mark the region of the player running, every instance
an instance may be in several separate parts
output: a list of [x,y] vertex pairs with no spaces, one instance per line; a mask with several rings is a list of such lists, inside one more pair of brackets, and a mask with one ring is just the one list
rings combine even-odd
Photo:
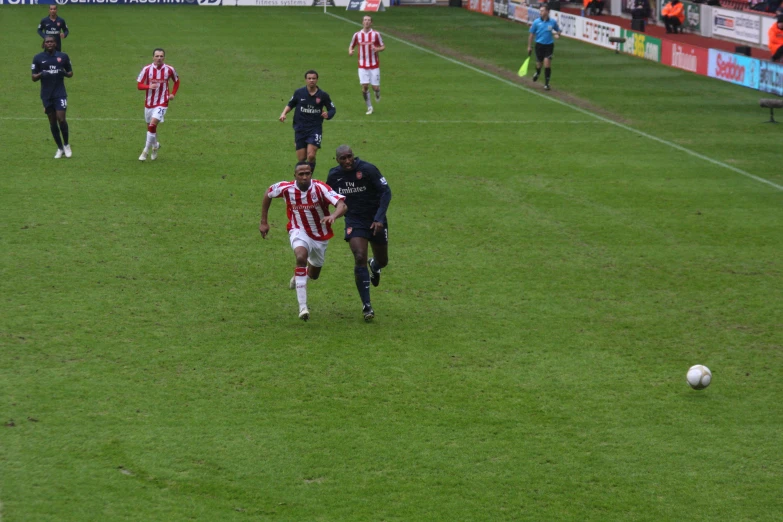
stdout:
[[36,55],[33,60],[32,67],[32,82],[41,81],[41,87],[40,96],[50,124],[50,130],[58,148],[54,158],[59,160],[64,154],[66,158],[71,158],[72,152],[69,143],[69,128],[66,119],[67,95],[63,78],[71,78],[73,74],[71,62],[67,54],[56,51],[57,44],[55,37],[51,35],[47,35],[44,40],[45,51]]
[[41,20],[38,26],[37,32],[42,39],[44,39],[48,36],[54,36],[56,43],[56,51],[61,52],[61,39],[67,37],[70,32],[64,19],[60,18],[57,14],[58,9],[57,5],[49,5],[49,15]]
[[[145,161],[149,153],[150,160],[156,160],[160,144],[157,139],[157,125],[164,122],[164,118],[168,107],[169,101],[175,97],[180,85],[180,80],[174,68],[169,65],[165,64],[165,51],[161,48],[156,48],[153,52],[153,63],[144,67],[137,78],[137,89],[146,91],[145,100],[145,120],[147,124],[147,134],[145,146],[139,158],[140,161]],[[174,81],[171,91],[169,89],[169,81]]]
[[[315,280],[319,277],[325,258],[328,241],[333,235],[331,226],[336,219],[344,215],[347,209],[344,196],[338,194],[325,184],[312,178],[312,170],[307,162],[299,162],[295,167],[295,181],[281,181],[270,186],[263,198],[261,219],[259,229],[264,240],[269,232],[268,213],[272,198],[284,197],[287,208],[289,240],[295,254],[296,262],[294,277],[291,282],[296,290],[299,307],[299,318],[305,321],[309,319],[310,313],[307,306],[307,278]],[[335,207],[334,213],[330,214],[328,209],[330,204]]]
[[[345,239],[349,244],[355,260],[354,273],[355,283],[363,305],[363,316],[366,321],[371,321],[375,315],[370,299],[370,282],[374,287],[379,285],[382,268],[388,265],[388,227],[386,213],[393,194],[385,178],[375,166],[354,156],[351,148],[345,144],[336,149],[336,156],[339,166],[332,168],[327,176],[327,184],[336,192],[345,197],[348,208],[345,218]],[[373,257],[368,261],[368,243],[372,246]]]
[[349,48],[349,56],[353,55],[355,46],[359,48],[358,59],[358,71],[363,97],[367,107],[367,115],[373,114],[373,108],[368,87],[371,85],[375,93],[375,100],[380,102],[380,70],[378,53],[386,50],[380,33],[372,29],[372,16],[365,15],[362,22],[363,28],[353,35]]
[[305,73],[306,86],[296,90],[280,116],[278,121],[285,122],[287,114],[292,110],[296,109],[293,122],[297,160],[301,162],[306,160],[314,173],[316,165],[316,154],[321,145],[323,120],[333,119],[336,109],[328,93],[320,89],[317,85],[319,76],[315,70],[310,70]]

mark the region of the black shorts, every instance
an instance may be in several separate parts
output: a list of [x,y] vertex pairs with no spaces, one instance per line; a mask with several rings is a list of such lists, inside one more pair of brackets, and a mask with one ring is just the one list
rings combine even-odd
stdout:
[[373,231],[370,227],[371,222],[367,224],[363,224],[359,226],[346,226],[345,233],[345,241],[350,241],[351,238],[358,237],[366,238],[370,243],[374,243],[384,245],[388,245],[388,223],[385,223],[383,230],[373,235]]
[[551,59],[553,56],[554,48],[554,44],[544,44],[536,43],[535,48],[536,57],[538,62],[543,62],[545,58]]
[[308,147],[306,146],[309,144],[313,145],[320,149],[321,145],[322,134],[319,132],[305,131],[307,132],[295,132],[295,142],[296,150],[304,149]]

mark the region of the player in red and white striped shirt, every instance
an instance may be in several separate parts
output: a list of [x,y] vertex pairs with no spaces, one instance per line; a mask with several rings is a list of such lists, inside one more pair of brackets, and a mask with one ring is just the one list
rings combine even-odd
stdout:
[[[333,191],[328,185],[312,178],[312,169],[306,161],[297,163],[294,181],[281,181],[270,186],[263,198],[262,213],[259,230],[264,240],[269,232],[268,213],[272,198],[282,197],[286,200],[289,238],[296,260],[295,272],[288,288],[296,288],[299,307],[299,318],[306,321],[309,319],[306,288],[308,277],[313,280],[318,279],[325,257],[328,241],[333,235],[331,225],[347,211],[345,197]],[[335,206],[335,213],[329,214],[329,204]]]
[[385,47],[380,33],[372,29],[372,17],[367,15],[363,17],[363,29],[354,34],[349,47],[349,56],[353,55],[355,46],[359,49],[358,56],[359,77],[362,87],[362,94],[366,104],[368,115],[373,113],[373,109],[368,88],[370,84],[375,92],[375,100],[380,102],[380,70],[378,53],[384,51]]
[[[145,120],[147,124],[147,137],[145,146],[138,160],[143,161],[147,160],[147,155],[151,152],[150,159],[155,161],[160,144],[157,140],[157,124],[162,123],[170,100],[174,98],[180,84],[179,78],[174,68],[169,65],[164,64],[165,58],[165,51],[159,47],[153,51],[153,63],[143,68],[137,79],[137,89],[146,91],[145,102]],[[169,81],[173,82],[173,90],[169,90]]]

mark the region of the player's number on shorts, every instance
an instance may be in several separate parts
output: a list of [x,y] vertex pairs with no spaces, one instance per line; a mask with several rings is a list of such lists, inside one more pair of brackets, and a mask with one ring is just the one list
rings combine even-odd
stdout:
[[67,107],[67,100],[65,99],[61,99],[61,105],[62,109],[66,109]]
[[314,136],[316,144],[320,146],[321,142],[322,136],[321,134],[315,134]]

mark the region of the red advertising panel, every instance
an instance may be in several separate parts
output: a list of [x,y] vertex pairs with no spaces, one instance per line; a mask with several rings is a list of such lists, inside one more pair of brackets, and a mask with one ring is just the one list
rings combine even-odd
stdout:
[[662,42],[662,51],[661,62],[667,65],[685,70],[706,76],[708,72],[709,53],[708,49],[702,48],[679,42],[664,39]]

